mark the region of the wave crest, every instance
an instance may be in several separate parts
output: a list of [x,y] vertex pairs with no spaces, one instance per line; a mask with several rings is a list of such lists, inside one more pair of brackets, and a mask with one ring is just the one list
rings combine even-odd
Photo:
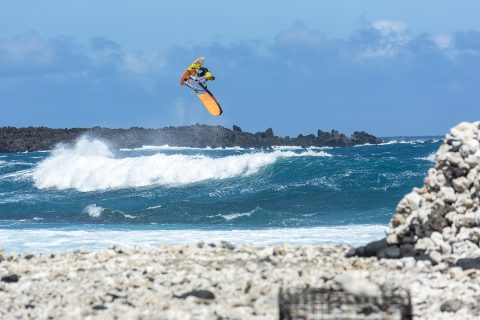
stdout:
[[62,145],[57,147],[48,158],[40,162],[33,170],[33,180],[37,188],[75,189],[84,192],[102,190],[149,186],[153,185],[180,186],[210,180],[218,180],[254,174],[264,167],[272,164],[280,158],[310,156],[328,157],[332,155],[322,151],[318,152],[308,151],[300,153],[289,151],[258,152],[214,158],[203,155],[164,154],[160,153],[146,156],[116,158],[108,145],[99,140],[83,137],[73,146]]

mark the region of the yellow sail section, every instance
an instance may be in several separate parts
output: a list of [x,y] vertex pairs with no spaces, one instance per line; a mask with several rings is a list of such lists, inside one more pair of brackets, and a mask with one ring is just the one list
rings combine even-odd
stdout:
[[205,58],[203,57],[199,57],[191,64],[183,74],[180,80],[180,85],[183,86],[185,81],[190,77],[188,76],[194,76],[198,73],[197,72],[202,66],[204,62]]
[[218,116],[222,114],[223,112],[220,106],[214,97],[207,91],[208,92],[196,94],[197,95],[206,108],[210,114],[214,116]]

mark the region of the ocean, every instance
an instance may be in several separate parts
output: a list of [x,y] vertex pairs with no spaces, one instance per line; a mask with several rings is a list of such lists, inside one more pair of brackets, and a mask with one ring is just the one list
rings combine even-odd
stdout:
[[208,243],[224,240],[238,244],[245,243],[259,245],[289,243],[293,245],[339,243],[358,245],[381,238],[398,201],[414,187],[421,186],[428,169],[433,166],[434,155],[441,142],[440,137],[403,137],[391,138],[384,144],[341,148],[323,148],[277,147],[267,150],[182,148],[166,146],[146,146],[136,149],[115,149],[105,141],[84,137],[71,145],[60,145],[50,151],[21,153],[0,153],[0,246],[4,251],[30,253],[102,248],[113,245],[126,246],[153,246],[161,244],[194,244],[200,241]]

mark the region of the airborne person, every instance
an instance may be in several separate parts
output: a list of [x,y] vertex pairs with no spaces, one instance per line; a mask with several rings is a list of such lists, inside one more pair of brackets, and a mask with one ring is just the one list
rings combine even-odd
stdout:
[[201,67],[197,74],[199,82],[200,81],[203,83],[210,80],[215,80],[215,78],[212,73],[207,69],[209,68]]
[[[208,68],[202,66],[205,60],[205,58],[204,57],[200,57],[191,64],[187,69],[188,72],[189,70],[189,78],[194,79],[192,80],[198,81],[204,84],[208,81],[215,80],[215,78],[212,73],[208,70]],[[198,78],[194,77],[197,76]]]
[[207,68],[202,66],[206,58],[200,57],[193,62],[186,70],[181,77],[180,82],[180,86],[184,85],[191,89],[194,92],[211,115],[216,116],[223,114],[223,111],[218,102],[206,86],[206,82],[209,81],[215,80],[215,78],[211,72]]

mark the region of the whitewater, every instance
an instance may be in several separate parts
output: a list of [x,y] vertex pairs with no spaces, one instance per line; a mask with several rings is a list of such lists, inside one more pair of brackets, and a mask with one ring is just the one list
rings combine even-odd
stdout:
[[5,251],[43,252],[122,245],[194,244],[199,241],[212,242],[226,240],[235,243],[247,243],[261,245],[287,242],[295,245],[333,243],[361,244],[381,237],[398,200],[414,187],[422,184],[422,179],[432,165],[440,140],[420,137],[393,139],[381,145],[366,145],[353,148],[305,148],[290,146],[259,150],[235,148],[221,149],[181,148],[173,146],[146,146],[134,149],[114,149],[108,142],[83,136],[73,144],[61,144],[49,152],[9,153],[0,154],[0,242]]
[[89,191],[149,186],[153,185],[180,186],[208,180],[220,180],[242,176],[247,176],[257,172],[261,168],[271,164],[280,158],[307,156],[331,156],[327,153],[322,151],[318,152],[309,151],[300,153],[286,151],[260,152],[215,158],[199,154],[195,155],[171,154],[157,154],[146,156],[116,158],[105,143],[87,138],[81,138],[74,147],[62,146],[53,151],[51,157],[40,162],[33,172],[34,185],[41,189],[49,188],[66,189],[73,188],[84,192]]

